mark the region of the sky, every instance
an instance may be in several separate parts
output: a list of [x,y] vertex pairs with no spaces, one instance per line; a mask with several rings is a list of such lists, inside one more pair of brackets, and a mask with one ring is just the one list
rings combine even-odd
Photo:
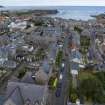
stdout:
[[0,0],[0,5],[7,6],[61,6],[59,5],[63,6],[64,4],[64,6],[68,5],[73,6],[105,6],[105,0]]

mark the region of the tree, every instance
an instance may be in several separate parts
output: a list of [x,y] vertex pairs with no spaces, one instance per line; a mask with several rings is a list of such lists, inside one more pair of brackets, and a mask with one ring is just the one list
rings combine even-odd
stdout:
[[17,77],[20,79],[22,79],[26,73],[27,71],[24,69],[20,71],[19,72]]
[[94,74],[97,76],[97,77],[102,83],[104,90],[105,88],[105,72],[101,71],[103,72],[98,72]]
[[86,65],[87,63],[87,54],[90,44],[90,37],[88,36],[84,36],[86,35],[82,36],[81,35],[80,40],[81,47],[80,51],[83,55],[83,61]]
[[72,88],[70,94],[70,101],[73,103],[75,103],[78,98],[77,92],[76,89]]
[[104,89],[101,82],[96,76],[92,75],[88,75],[88,78],[82,78],[84,79],[80,80],[79,89],[80,94],[81,94],[86,97],[87,100],[91,99],[94,103],[94,101],[97,102],[104,103],[102,102],[105,101],[105,99],[104,100],[102,98],[102,96],[105,98],[104,95],[103,96]]
[[55,64],[57,64],[55,65],[59,67],[61,63],[63,55],[63,52],[62,51],[58,51],[56,58]]
[[49,88],[49,89],[53,89],[52,90],[56,88],[58,81],[57,77],[54,75],[55,76],[51,76],[48,82]]
[[80,35],[82,31],[83,31],[80,27],[76,26],[74,28],[75,32],[76,30]]

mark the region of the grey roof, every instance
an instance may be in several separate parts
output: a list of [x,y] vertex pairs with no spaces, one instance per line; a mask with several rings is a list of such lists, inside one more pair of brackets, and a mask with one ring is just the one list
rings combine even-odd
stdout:
[[73,59],[76,58],[81,59],[82,57],[81,53],[77,50],[73,52],[71,52],[72,57],[71,55],[72,60]]
[[78,44],[76,45],[80,45],[80,36],[77,32],[73,32],[73,40],[72,38],[73,43]]
[[49,73],[50,68],[49,63],[48,61],[44,60],[43,65],[42,63],[43,68],[46,73]]
[[71,69],[74,70],[79,70],[79,64],[77,63],[72,62],[71,65]]
[[90,37],[91,36],[91,32],[87,29],[84,29],[81,34],[82,36],[86,36]]
[[0,95],[0,105],[2,105],[4,103],[5,99],[5,95]]
[[[6,104],[9,104],[9,102],[7,101],[11,100],[13,104],[14,102],[15,104],[16,105],[23,105],[24,102],[22,97],[21,92],[19,87],[15,87],[17,88],[14,88],[10,95],[8,97],[6,101]],[[4,103],[4,105],[5,105],[5,104]]]
[[4,47],[0,47],[0,55],[4,57],[8,55],[8,50]]
[[[17,96],[17,94],[20,94],[18,92],[14,93],[13,90],[17,87],[19,87],[21,89],[17,91],[20,91],[21,95],[23,98],[24,102],[28,100],[26,99],[30,100],[31,104],[32,104],[37,101],[41,102],[43,99],[44,94],[45,86],[43,86],[32,84],[25,83],[15,82],[8,82],[7,91],[7,97],[8,95],[10,99],[13,100],[15,100],[15,102],[18,103],[16,102],[21,100],[19,100],[20,96],[19,95],[19,99]],[[14,98],[15,97],[17,97],[16,101],[15,99]],[[15,104],[17,105],[21,105],[21,104]]]
[[4,67],[11,68],[16,68],[17,65],[15,61],[9,60],[7,62],[6,60],[3,64]]

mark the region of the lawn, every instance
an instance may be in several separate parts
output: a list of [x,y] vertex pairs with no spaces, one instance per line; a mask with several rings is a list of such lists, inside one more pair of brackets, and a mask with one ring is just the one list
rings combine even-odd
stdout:
[[83,70],[79,71],[78,75],[78,79],[81,80],[86,79],[90,77],[90,75],[93,75],[93,72],[89,71],[81,71]]

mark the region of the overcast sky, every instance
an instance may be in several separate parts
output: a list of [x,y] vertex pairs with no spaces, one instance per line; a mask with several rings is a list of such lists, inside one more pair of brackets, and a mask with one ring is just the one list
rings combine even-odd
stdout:
[[63,5],[78,6],[82,6],[80,5],[85,6],[105,6],[105,0],[0,0],[0,5],[9,6],[29,6],[27,5],[32,6],[49,6],[47,5],[52,6],[50,5],[54,6],[55,4],[55,6],[59,5]]

